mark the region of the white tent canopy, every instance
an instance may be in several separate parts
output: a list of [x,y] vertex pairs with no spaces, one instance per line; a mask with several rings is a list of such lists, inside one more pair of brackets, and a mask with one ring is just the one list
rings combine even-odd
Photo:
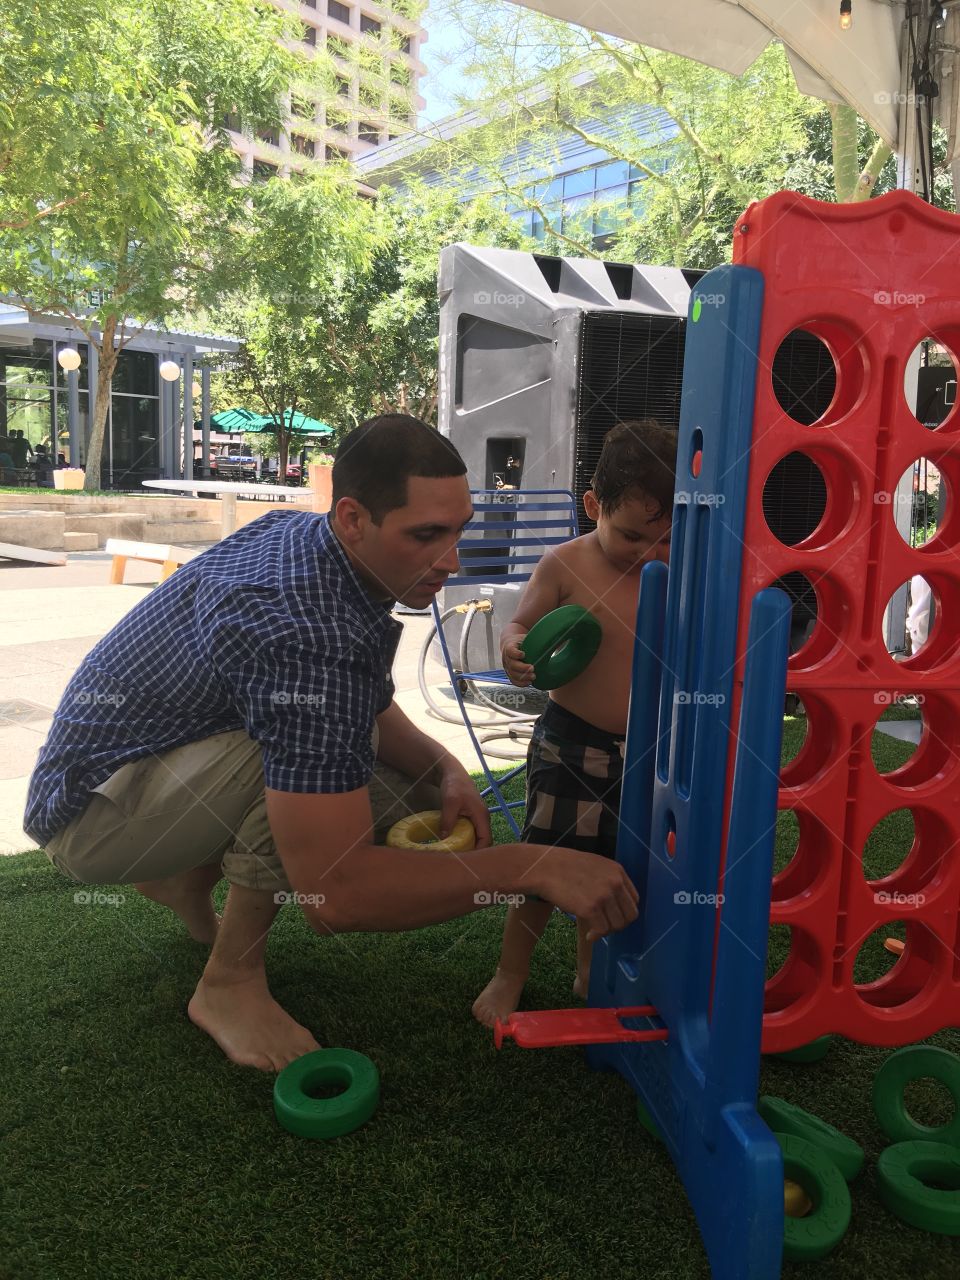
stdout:
[[[914,111],[911,48],[903,33],[908,4],[903,0],[852,0],[853,21],[849,30],[840,29],[838,0],[799,0],[798,4],[775,0],[686,0],[672,4],[656,0],[518,0],[527,7],[584,27],[703,62],[740,76],[772,40],[779,39],[785,46],[800,91],[828,101],[847,102],[895,151],[911,153],[914,143],[910,134]],[[957,49],[960,45],[960,0],[932,4],[927,0],[915,0],[910,7],[920,15],[921,48],[926,41],[925,24],[931,24],[930,63],[940,91],[932,104],[950,139],[949,160],[958,161],[958,86]],[[913,186],[909,166],[904,185]]]

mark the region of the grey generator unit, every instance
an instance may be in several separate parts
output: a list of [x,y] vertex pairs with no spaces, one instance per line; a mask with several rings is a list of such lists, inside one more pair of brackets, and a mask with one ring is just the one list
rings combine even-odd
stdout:
[[[619,420],[651,417],[675,429],[679,424],[686,319],[690,289],[705,275],[703,271],[544,255],[458,243],[442,250],[440,262],[439,428],[464,456],[471,488],[567,489],[575,494],[581,533],[593,527],[584,512],[582,499],[594,472],[605,435]],[[782,343],[772,375],[780,403],[790,417],[812,423],[826,411],[835,390],[835,365],[826,347],[814,336],[798,330]],[[812,532],[822,517],[827,496],[821,473],[804,454],[791,454],[772,473],[765,490],[764,509],[773,532],[791,546]],[[469,637],[468,664],[474,671],[499,666],[498,633],[514,612],[521,588],[505,585],[482,590],[494,603],[493,612],[475,621]],[[816,619],[816,603],[809,582],[792,573],[781,583],[794,600],[795,645]],[[466,585],[445,589],[444,609],[482,592]],[[456,650],[460,615],[453,615],[445,628]]]

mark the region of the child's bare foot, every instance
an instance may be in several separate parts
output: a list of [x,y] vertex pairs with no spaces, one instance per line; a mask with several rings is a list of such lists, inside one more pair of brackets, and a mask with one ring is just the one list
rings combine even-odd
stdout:
[[493,977],[475,1001],[472,1007],[473,1016],[485,1026],[492,1028],[497,1018],[505,1020],[515,1011],[527,979],[527,975],[507,972],[498,967]]

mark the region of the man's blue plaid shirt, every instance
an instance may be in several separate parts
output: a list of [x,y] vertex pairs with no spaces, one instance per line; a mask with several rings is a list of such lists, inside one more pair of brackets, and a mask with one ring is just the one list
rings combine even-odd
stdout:
[[68,684],[30,781],[24,827],[42,845],[84,810],[91,792],[125,763],[227,731],[244,730],[261,745],[266,786],[282,792],[344,793],[367,785],[373,770],[372,732],[376,715],[388,706],[394,693],[390,672],[403,626],[390,615],[391,604],[371,599],[324,516],[273,512],[258,519],[187,564],[147,596],[94,647]]

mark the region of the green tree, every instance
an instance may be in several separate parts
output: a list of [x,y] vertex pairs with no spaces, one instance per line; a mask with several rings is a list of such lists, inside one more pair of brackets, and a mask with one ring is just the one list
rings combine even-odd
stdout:
[[370,249],[333,289],[327,291],[318,310],[316,357],[327,387],[326,418],[343,431],[374,414],[392,411],[409,413],[431,423],[437,422],[439,306],[437,280],[440,249],[458,241],[512,248],[523,247],[527,240],[516,223],[490,198],[465,199],[448,187],[429,187],[413,181],[400,192],[384,188],[376,203],[362,202],[363,232]]
[[[272,181],[253,193],[253,215],[249,231],[236,239],[232,274],[241,283],[198,323],[242,337],[241,351],[226,359],[217,394],[281,422],[298,410],[333,425],[341,435],[369,415],[389,411],[409,412],[429,422],[436,422],[439,309],[437,278],[440,248],[458,240],[520,248],[526,241],[515,222],[489,199],[461,200],[455,192],[414,183],[401,194],[387,190],[375,201],[358,197],[348,169],[329,165],[320,175],[295,183]],[[276,432],[282,469],[290,448],[310,442],[285,429]]]
[[228,246],[246,220],[248,201],[239,180],[239,160],[230,148],[223,122],[230,112],[255,126],[279,128],[290,85],[314,74],[302,56],[285,47],[300,34],[299,23],[254,0],[84,0],[60,10],[33,0],[8,0],[0,40],[0,289],[30,311],[64,315],[100,355],[96,402],[86,454],[86,488],[99,488],[101,455],[111,382],[118,353],[147,324],[162,326],[203,305],[221,287],[219,268]]
[[[507,207],[532,211],[542,225],[545,251],[708,268],[730,257],[733,222],[749,203],[788,187],[825,200],[859,200],[890,187],[896,174],[890,151],[849,107],[822,103],[799,93],[782,46],[772,43],[738,79],[697,62],[587,30],[496,0],[448,0],[443,19],[461,34],[459,91],[451,95],[457,107],[474,113],[481,126],[463,130],[414,154],[409,164],[419,172],[429,163],[464,190],[495,192]],[[565,200],[549,174],[574,167],[568,157],[571,136],[623,166],[621,186],[596,198],[582,193]],[[546,175],[541,183],[530,180],[539,168]],[[949,182],[949,173],[941,174],[938,189]]]
[[296,182],[274,179],[251,192],[249,223],[233,240],[229,270],[230,288],[221,293],[208,314],[197,322],[226,330],[243,340],[239,352],[223,359],[217,394],[273,419],[282,477],[291,446],[299,447],[305,439],[288,425],[298,411],[322,419],[337,396],[330,382],[335,373],[323,349],[323,315],[349,280],[360,274],[375,249],[366,201],[358,199],[354,182],[341,166],[330,166]]
[[[490,0],[475,0],[467,6],[452,5],[473,58],[465,69],[459,106],[473,109],[486,124],[432,145],[429,155],[443,173],[465,177],[470,189],[492,191],[509,207],[533,211],[543,224],[546,250],[681,265],[714,265],[732,226],[730,213],[782,187],[784,175],[806,147],[805,119],[821,107],[798,92],[782,48],[771,45],[739,79],[673,54],[663,53]],[[596,149],[624,168],[619,187],[596,198],[587,192],[565,201],[548,175],[571,166],[562,149],[571,137],[580,138],[585,151]],[[604,249],[595,248],[594,235],[601,228],[608,236]],[[530,174],[540,169],[547,177],[531,184]]]

